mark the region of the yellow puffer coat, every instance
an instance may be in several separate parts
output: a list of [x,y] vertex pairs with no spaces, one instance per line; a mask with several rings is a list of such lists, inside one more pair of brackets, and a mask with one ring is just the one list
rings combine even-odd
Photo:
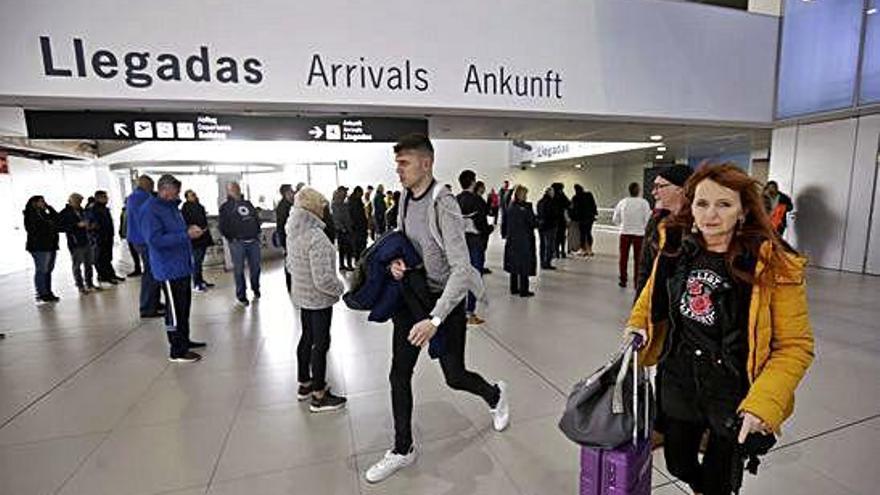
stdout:
[[[749,353],[746,365],[750,388],[739,409],[756,415],[777,432],[784,421],[792,414],[794,407],[794,392],[814,357],[814,341],[808,315],[806,288],[804,277],[805,258],[787,252],[783,254],[791,264],[788,273],[775,275],[773,286],[762,285],[756,282],[753,286],[749,310],[748,331]],[[647,342],[640,354],[640,361],[647,366],[656,365],[662,351],[667,331],[666,321],[658,324],[651,321],[651,302],[657,266],[656,260],[651,276],[632,311],[627,326],[647,331]],[[769,268],[764,260],[770,260],[773,249],[772,243],[766,241],[761,248],[755,274],[756,279]],[[665,240],[665,233],[661,227],[660,236],[661,247]]]

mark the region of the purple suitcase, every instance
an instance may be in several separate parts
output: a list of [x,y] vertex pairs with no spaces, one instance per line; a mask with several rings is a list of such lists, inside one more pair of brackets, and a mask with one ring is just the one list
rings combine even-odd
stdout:
[[581,458],[580,495],[650,495],[651,491],[652,471],[652,462],[651,443],[649,439],[642,439],[636,447],[630,443],[613,450],[605,450],[582,447]]
[[581,458],[580,495],[650,495],[652,480],[652,447],[648,428],[649,418],[650,385],[645,381],[646,392],[644,397],[648,398],[640,409],[638,402],[638,373],[634,372],[638,365],[638,354],[634,351],[632,359],[634,384],[632,402],[632,412],[637,415],[644,411],[644,435],[639,435],[639,420],[634,421],[633,441],[613,449],[601,449],[582,447]]

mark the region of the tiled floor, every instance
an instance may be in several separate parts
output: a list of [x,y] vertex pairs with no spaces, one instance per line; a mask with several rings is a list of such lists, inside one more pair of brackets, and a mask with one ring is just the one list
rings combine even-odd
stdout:
[[[493,244],[489,262],[495,273],[487,277],[492,302],[485,326],[469,331],[468,364],[490,379],[505,378],[511,385],[513,422],[506,433],[492,432],[487,410],[480,400],[447,389],[438,365],[423,356],[416,372],[415,432],[422,454],[416,465],[379,486],[366,485],[361,473],[388,448],[391,432],[388,380],[390,325],[367,324],[364,315],[336,306],[329,374],[333,388],[351,398],[346,412],[313,416],[295,397],[298,318],[286,297],[279,263],[267,263],[262,300],[244,311],[234,311],[230,276],[214,273],[219,286],[210,294],[194,295],[193,337],[210,342],[203,363],[171,366],[165,359],[167,349],[161,321],[137,319],[137,281],[82,298],[76,295],[62,266],[54,274],[63,300],[58,305],[34,307],[27,273],[0,277],[7,292],[0,305],[0,330],[8,333],[0,343],[0,494],[126,495],[269,494],[576,494],[578,474],[578,450],[558,432],[556,424],[570,385],[596,368],[616,345],[632,295],[616,287],[615,259],[561,260],[559,270],[536,280],[536,298],[523,300],[506,295],[507,281],[499,266],[500,246]],[[799,392],[797,409],[777,450],[766,458],[759,477],[746,479],[744,493],[795,493],[799,495],[876,494],[880,485],[880,305],[880,279],[816,270],[810,276],[811,315],[817,337],[819,356]],[[687,494],[665,470],[661,453],[655,454],[654,494]]]

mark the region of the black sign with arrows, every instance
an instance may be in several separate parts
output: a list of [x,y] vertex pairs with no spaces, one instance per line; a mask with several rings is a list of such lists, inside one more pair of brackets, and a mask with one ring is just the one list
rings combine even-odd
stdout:
[[333,117],[279,117],[213,114],[209,113],[159,113],[80,111],[39,111],[25,110],[25,116],[29,139],[83,139],[167,141],[260,140],[287,140],[345,142],[396,142],[401,136],[411,133],[428,134],[428,122],[423,119],[339,116]]

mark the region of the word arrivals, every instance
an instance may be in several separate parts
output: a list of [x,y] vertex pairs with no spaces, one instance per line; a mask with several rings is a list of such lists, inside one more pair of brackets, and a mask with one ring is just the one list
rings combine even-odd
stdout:
[[[44,72],[46,76],[71,78],[75,75],[83,79],[89,76],[89,70],[101,79],[114,79],[124,71],[124,80],[127,85],[136,88],[148,88],[152,86],[155,78],[165,82],[179,82],[185,80],[192,82],[211,82],[213,78],[223,84],[238,84],[242,79],[249,84],[259,84],[263,81],[262,62],[254,58],[245,59],[241,64],[234,58],[224,56],[212,60],[208,46],[201,46],[198,53],[184,58],[172,53],[162,53],[155,57],[156,64],[155,71],[151,66],[152,54],[148,51],[133,51],[119,55],[107,49],[97,49],[88,57],[83,39],[77,38],[72,39],[73,60],[75,67],[61,65],[53,53],[51,37],[41,35],[40,42]],[[58,60],[69,60],[68,56]]]
[[503,95],[534,98],[562,98],[561,88],[562,82],[561,74],[551,69],[547,71],[545,75],[539,75],[535,76],[514,74],[506,70],[504,66],[499,66],[498,72],[480,72],[475,64],[470,64],[467,73],[464,89],[464,93],[474,92],[484,94],[504,96]]
[[407,58],[402,65],[376,66],[367,63],[365,57],[360,57],[358,62],[345,64],[337,63],[325,64],[320,54],[313,54],[307,81],[307,86],[320,85],[329,88],[335,88],[340,87],[382,90],[407,91],[415,90],[421,92],[428,90],[429,86],[427,69],[413,66],[412,62]]

